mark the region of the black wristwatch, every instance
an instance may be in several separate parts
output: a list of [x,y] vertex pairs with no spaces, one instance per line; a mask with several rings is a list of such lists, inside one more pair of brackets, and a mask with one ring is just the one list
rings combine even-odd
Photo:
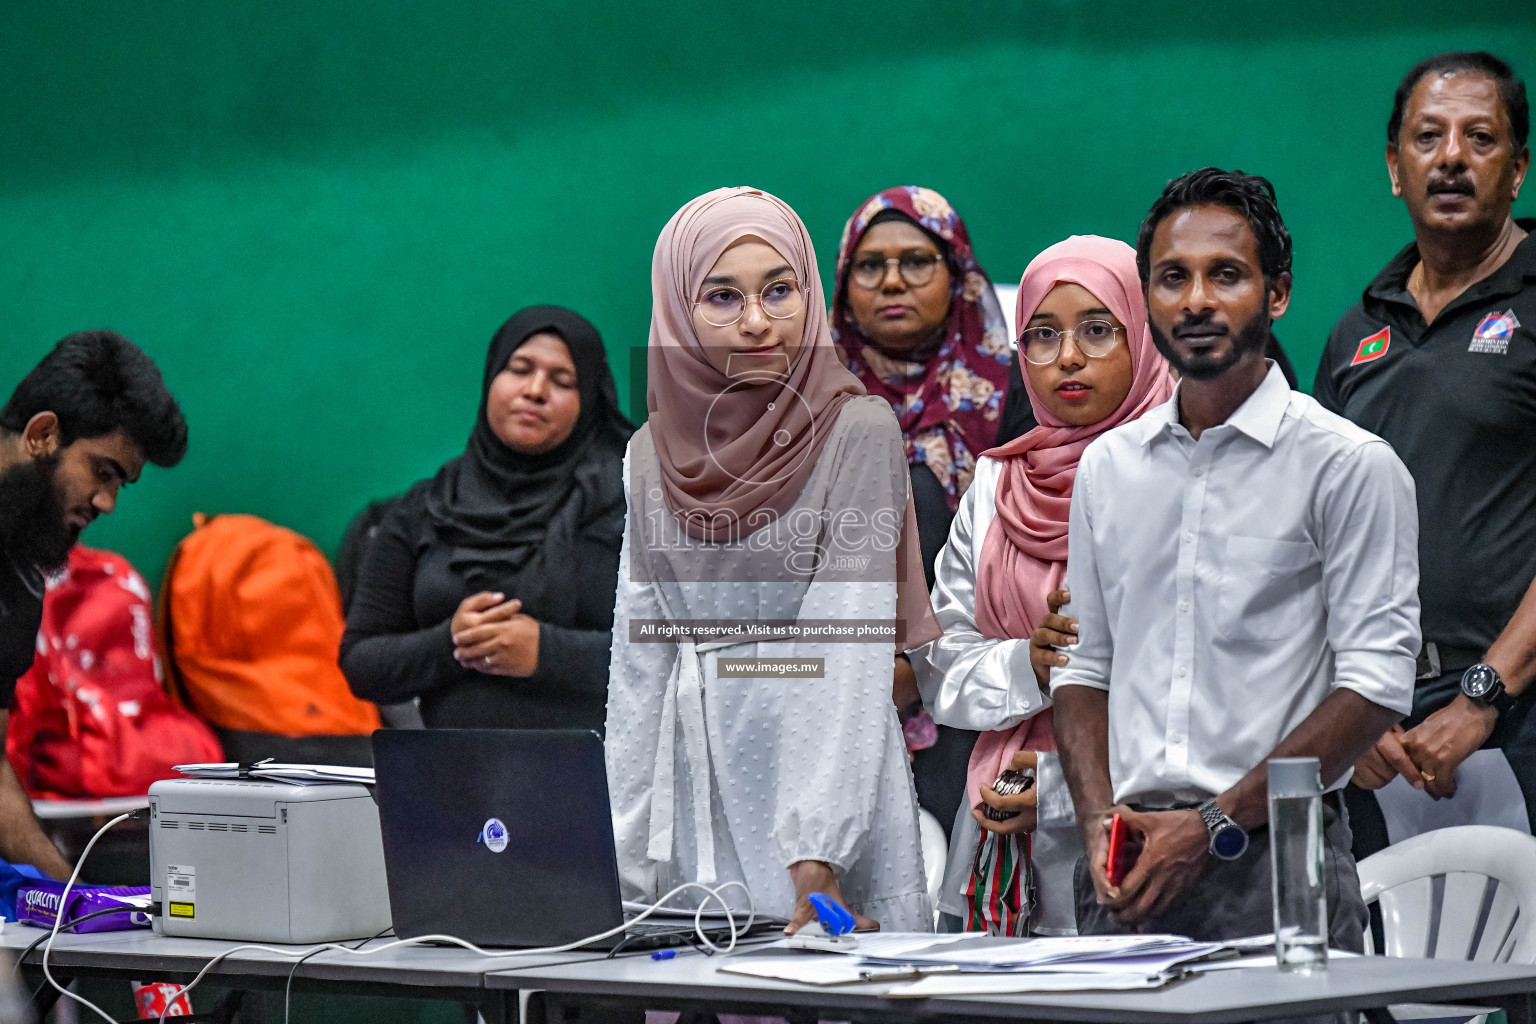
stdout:
[[1497,671],[1485,663],[1481,662],[1466,670],[1460,682],[1461,692],[1475,705],[1485,708],[1491,707],[1501,714],[1509,709],[1515,702],[1515,698],[1507,693],[1502,680]]
[[1196,808],[1209,832],[1209,852],[1219,860],[1230,861],[1240,858],[1248,849],[1249,837],[1246,831],[1217,805],[1216,798],[1211,798]]

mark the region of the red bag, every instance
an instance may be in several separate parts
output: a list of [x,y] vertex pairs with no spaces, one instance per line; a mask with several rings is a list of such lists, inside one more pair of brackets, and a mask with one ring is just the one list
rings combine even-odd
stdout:
[[12,704],[6,746],[7,756],[30,795],[45,798],[97,798],[145,794],[153,781],[174,776],[173,765],[223,760],[219,741],[205,723],[172,703],[163,688],[161,662],[154,649],[150,594],[143,579],[121,555],[77,545],[71,552],[66,570],[48,583],[34,667],[19,680]]

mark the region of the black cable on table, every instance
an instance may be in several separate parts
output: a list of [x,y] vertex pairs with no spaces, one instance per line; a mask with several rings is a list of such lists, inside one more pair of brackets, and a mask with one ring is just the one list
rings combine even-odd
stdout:
[[[60,932],[73,930],[79,925],[90,920],[111,914],[120,914],[131,912],[131,908],[125,906],[120,908],[111,908],[94,912],[68,922],[60,927]],[[14,970],[19,971],[27,956],[33,952],[51,937],[52,932],[51,925],[45,933],[24,949],[18,957]]]
[[[60,927],[60,932],[72,930],[78,925],[98,917],[114,914],[122,914],[126,910],[119,908],[110,908],[85,915],[75,920],[68,922]],[[52,936],[51,926],[45,934],[35,940],[19,954],[13,972],[19,974],[26,958]],[[37,997],[48,984],[47,979],[31,993],[28,1002],[35,1005]]]
[[291,987],[293,979],[300,965],[311,957],[325,951],[321,949],[316,949],[297,960],[291,968],[285,985],[284,1002],[284,1024],[290,1024]]
[[[285,985],[284,1008],[284,1024],[289,1024],[290,1019],[291,991],[292,982],[300,965],[311,957],[328,950],[322,949],[316,949],[297,960],[291,969]],[[372,936],[360,941],[357,945],[350,947],[355,950],[359,949],[371,942],[387,935],[394,930],[392,925]]]

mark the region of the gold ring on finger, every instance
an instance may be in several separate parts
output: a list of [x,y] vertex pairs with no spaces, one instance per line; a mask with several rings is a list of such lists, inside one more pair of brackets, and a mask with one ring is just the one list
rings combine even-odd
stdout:
[[1431,772],[1421,770],[1420,774],[1424,781],[1431,782],[1436,781],[1436,775]]

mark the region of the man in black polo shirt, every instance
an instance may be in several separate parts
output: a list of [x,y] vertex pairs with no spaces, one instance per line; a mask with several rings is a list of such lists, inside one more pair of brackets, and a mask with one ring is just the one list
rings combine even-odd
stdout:
[[11,863],[28,863],[59,879],[67,878],[71,868],[43,834],[15,772],[3,756],[8,707],[18,678],[31,668],[41,621],[45,574],[63,567],[79,534],[96,516],[113,511],[120,486],[137,480],[146,459],[164,467],[176,464],[185,452],[187,431],[183,416],[152,361],[126,338],[108,331],[89,331],[66,336],[21,382],[0,412],[0,703],[0,856]]
[[[1333,329],[1318,370],[1313,393],[1319,402],[1390,442],[1415,478],[1420,515],[1420,589],[1424,643],[1413,713],[1357,765],[1356,782],[1376,790],[1398,775],[1439,800],[1456,793],[1458,765],[1482,746],[1502,747],[1525,797],[1527,814],[1536,822],[1536,619],[1536,239],[1528,235],[1536,220],[1514,220],[1511,211],[1529,167],[1528,106],[1523,84],[1505,63],[1486,53],[1446,53],[1411,68],[1398,88],[1389,122],[1386,159],[1394,194],[1404,199],[1416,238],[1392,260]],[[1350,808],[1357,819],[1370,819],[1376,802],[1355,789]],[[1359,840],[1371,831],[1369,820],[1360,820]],[[1385,845],[1383,828],[1370,846]]]

